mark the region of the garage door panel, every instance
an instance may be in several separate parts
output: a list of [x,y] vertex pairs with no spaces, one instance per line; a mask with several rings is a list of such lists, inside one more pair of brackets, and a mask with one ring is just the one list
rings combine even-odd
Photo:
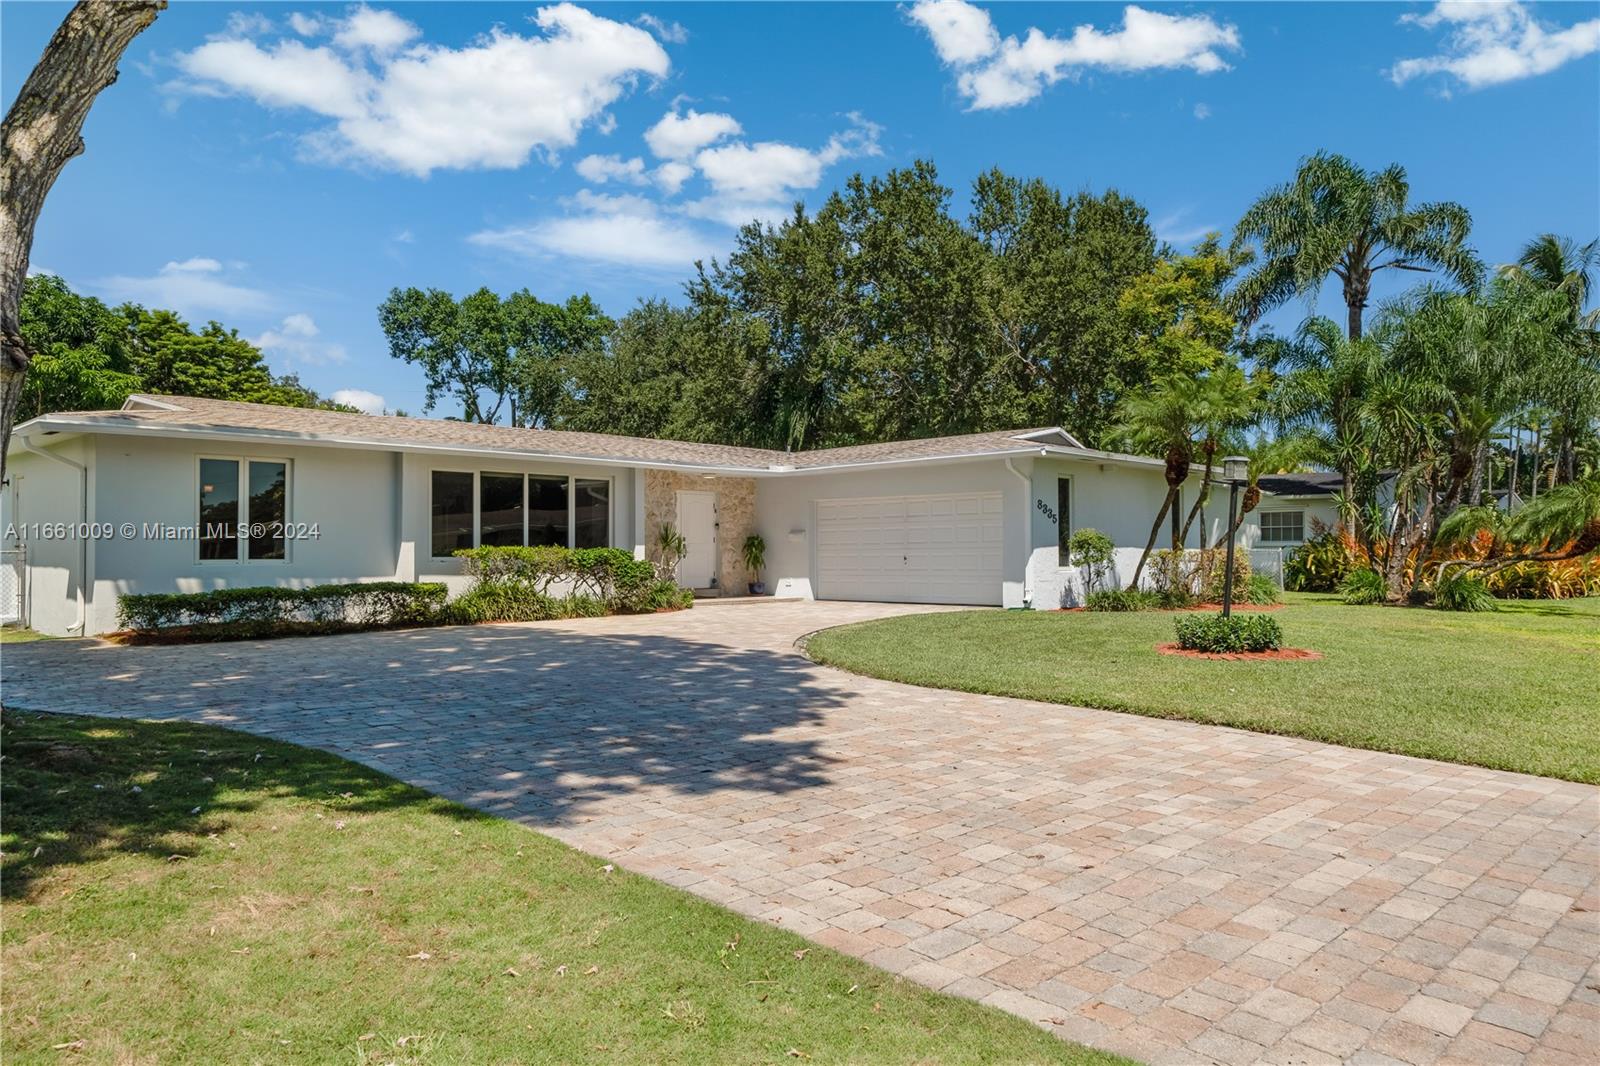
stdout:
[[1002,502],[1000,494],[954,494],[946,495],[817,501],[817,585],[820,598],[939,603],[1000,604],[1002,572]]

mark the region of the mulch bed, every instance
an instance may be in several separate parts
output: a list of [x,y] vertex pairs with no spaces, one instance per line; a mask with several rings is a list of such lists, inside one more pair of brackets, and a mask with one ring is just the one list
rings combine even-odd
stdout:
[[1157,643],[1154,648],[1161,654],[1203,659],[1236,661],[1319,660],[1323,658],[1322,654],[1308,649],[1292,648],[1283,648],[1269,651],[1221,653],[1204,652],[1180,648],[1176,643]]

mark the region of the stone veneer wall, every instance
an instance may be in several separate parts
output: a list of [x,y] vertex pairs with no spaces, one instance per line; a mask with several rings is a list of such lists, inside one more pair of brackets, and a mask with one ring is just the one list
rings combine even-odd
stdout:
[[752,478],[719,477],[710,479],[673,471],[645,470],[645,533],[646,557],[653,561],[659,561],[658,537],[663,524],[677,525],[676,496],[677,491],[710,491],[716,494],[719,552],[719,583],[724,593],[745,594],[749,575],[742,558],[742,546],[747,536],[755,531],[755,482]]

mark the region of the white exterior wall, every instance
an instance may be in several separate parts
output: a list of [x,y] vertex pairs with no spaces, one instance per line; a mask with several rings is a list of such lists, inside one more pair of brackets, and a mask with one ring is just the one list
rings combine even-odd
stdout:
[[[760,478],[756,481],[756,529],[767,543],[766,581],[775,596],[815,598],[815,525],[817,500],[964,493],[1001,493],[1003,510],[1002,605],[1009,607],[1023,606],[1023,572],[1027,553],[1025,508],[1031,506],[1026,485],[998,460],[976,460],[937,464],[906,464],[854,471]],[[1026,473],[1025,462],[1017,462],[1017,467]]]
[[[6,539],[7,548],[19,543],[26,549],[27,567],[23,575],[29,622],[38,631],[54,635],[68,635],[81,619],[79,597],[83,545],[75,538],[41,538],[20,536]],[[9,526],[16,526],[19,535],[38,523],[76,525],[84,520],[82,489],[78,472],[56,461],[27,452],[13,441],[7,457],[6,508],[0,534]],[[89,467],[89,522],[94,520],[92,445],[84,438],[66,440],[49,451]]]
[[319,537],[289,541],[286,560],[199,560],[196,540],[113,539],[93,542],[90,633],[116,630],[117,597],[123,593],[192,592],[221,588],[271,585],[294,587],[325,583],[394,579],[398,572],[398,544],[396,534],[397,466],[395,453],[368,449],[288,446],[250,442],[197,441],[104,435],[94,438],[94,522],[193,526],[198,520],[198,457],[287,459],[289,463],[288,522],[317,524]]
[[[1092,527],[1109,536],[1117,547],[1110,585],[1125,588],[1130,582],[1167,489],[1163,467],[1050,457],[1031,461],[1030,538],[1030,582],[1033,606],[1041,610],[1081,605],[1084,590],[1081,570],[1059,565],[1059,526],[1050,516],[1057,510],[1057,482],[1060,477],[1071,478],[1070,532]],[[1198,548],[1212,542],[1224,532],[1228,489],[1214,485],[1205,509],[1206,532],[1197,518],[1184,546]],[[1185,522],[1201,485],[1197,468],[1183,487],[1179,520]],[[1156,543],[1157,550],[1171,547],[1170,518],[1164,518]]]

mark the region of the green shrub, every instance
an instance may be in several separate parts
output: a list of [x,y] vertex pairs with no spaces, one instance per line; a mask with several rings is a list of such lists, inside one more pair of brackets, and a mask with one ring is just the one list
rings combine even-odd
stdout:
[[443,583],[383,582],[326,584],[300,588],[268,587],[227,588],[195,593],[124,594],[118,598],[119,624],[143,638],[166,634],[196,640],[230,640],[299,633],[307,634],[435,624],[443,620],[447,589]]
[[1083,571],[1087,596],[1092,598],[1111,571],[1116,547],[1109,536],[1094,528],[1084,528],[1072,533],[1068,541],[1069,562]]
[[1148,591],[1133,589],[1106,589],[1092,592],[1086,597],[1085,606],[1087,610],[1098,612],[1128,612],[1148,610],[1156,605],[1156,596]]
[[[502,621],[535,621],[566,617],[589,617],[615,613],[646,613],[667,609],[679,609],[692,605],[692,593],[682,594],[674,582],[657,577],[657,568],[648,561],[636,559],[626,550],[614,548],[569,549],[558,547],[485,546],[456,552],[474,583],[452,606],[458,619],[467,622]],[[561,584],[569,586],[558,593],[554,587]]]
[[1176,619],[1175,626],[1179,645],[1182,649],[1213,653],[1228,653],[1276,650],[1282,646],[1282,630],[1276,620],[1264,614],[1238,614],[1226,616],[1219,614],[1193,614]]
[[1382,575],[1372,569],[1362,568],[1350,572],[1343,580],[1338,589],[1347,605],[1366,605],[1384,602],[1387,596],[1387,585]]
[[1485,612],[1499,610],[1494,597],[1482,579],[1471,573],[1458,572],[1442,579],[1434,585],[1434,605],[1443,610],[1469,612]]
[[1361,567],[1351,539],[1339,529],[1324,527],[1311,538],[1289,553],[1285,560],[1285,586],[1291,591],[1328,592],[1337,591],[1349,575]]
[[1245,585],[1243,592],[1244,601],[1256,605],[1269,605],[1278,603],[1281,599],[1280,591],[1277,585],[1272,579],[1260,574],[1252,574]]

